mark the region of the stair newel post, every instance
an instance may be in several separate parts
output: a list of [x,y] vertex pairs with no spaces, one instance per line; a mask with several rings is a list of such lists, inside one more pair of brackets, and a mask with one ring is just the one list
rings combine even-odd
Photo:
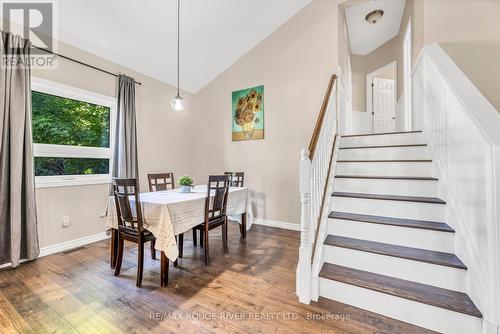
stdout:
[[300,176],[299,185],[301,204],[301,239],[299,251],[299,260],[297,268],[296,288],[296,292],[301,303],[309,304],[311,300],[311,275],[312,237],[311,230],[312,226],[311,211],[311,162],[309,158],[309,151],[304,148],[301,152],[301,158],[299,168]]

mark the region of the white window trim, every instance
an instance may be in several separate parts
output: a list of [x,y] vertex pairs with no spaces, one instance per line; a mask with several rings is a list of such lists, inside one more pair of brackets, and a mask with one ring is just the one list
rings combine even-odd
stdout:
[[103,95],[39,78],[32,77],[31,82],[31,89],[38,92],[59,96],[99,105],[105,106],[110,108],[110,147],[106,148],[45,144],[33,143],[34,157],[56,157],[79,158],[102,158],[109,159],[109,174],[46,176],[35,176],[35,188],[74,186],[101,184],[107,184],[111,183],[112,172],[113,164],[116,116],[117,103],[117,99],[114,97]]

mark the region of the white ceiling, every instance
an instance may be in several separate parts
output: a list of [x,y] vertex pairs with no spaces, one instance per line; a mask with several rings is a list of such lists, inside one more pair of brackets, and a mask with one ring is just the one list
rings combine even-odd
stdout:
[[[406,0],[369,0],[360,4],[350,7],[345,10],[350,43],[351,45],[351,53],[359,55],[366,55],[396,36],[399,32],[404,10]],[[365,18],[368,13],[377,9],[382,9],[384,12],[382,19],[375,24],[368,23]]]
[[[170,84],[176,85],[176,0],[66,0],[57,2],[58,10],[58,39],[76,46],[112,61]],[[197,92],[308,4],[310,0],[181,0],[181,88],[193,93]]]

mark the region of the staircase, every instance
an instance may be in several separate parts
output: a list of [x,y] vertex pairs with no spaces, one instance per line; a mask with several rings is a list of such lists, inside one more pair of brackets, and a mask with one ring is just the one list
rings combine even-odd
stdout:
[[431,154],[421,131],[412,131],[384,134],[341,136],[334,171],[333,190],[327,219],[325,237],[318,240],[321,257],[318,295],[436,331],[446,333],[480,333],[482,314],[467,294],[467,264],[462,262],[454,253],[455,245],[455,232],[445,215],[446,201],[438,197],[438,186],[440,181],[436,178]]

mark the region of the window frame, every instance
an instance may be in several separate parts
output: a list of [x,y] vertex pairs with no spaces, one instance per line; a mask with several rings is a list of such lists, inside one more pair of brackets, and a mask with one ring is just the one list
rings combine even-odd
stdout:
[[33,157],[40,157],[88,158],[101,159],[109,159],[109,174],[76,175],[63,175],[35,176],[35,187],[40,188],[74,186],[100,184],[110,184],[112,176],[115,136],[117,100],[115,97],[108,96],[51,81],[35,77],[31,77],[31,91],[35,91],[43,93],[108,107],[110,110],[109,148],[65,145],[33,143]]

